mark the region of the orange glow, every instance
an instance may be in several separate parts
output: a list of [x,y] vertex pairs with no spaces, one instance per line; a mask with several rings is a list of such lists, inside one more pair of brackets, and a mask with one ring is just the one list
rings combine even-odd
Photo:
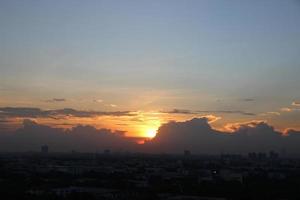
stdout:
[[143,121],[136,127],[139,132],[140,136],[149,138],[150,139],[156,136],[158,128],[161,126],[161,120],[159,116],[150,116],[154,114],[152,112],[151,114],[147,116],[147,114],[143,114]]
[[[204,117],[201,115],[193,115],[171,114],[161,112],[153,110],[154,111],[140,111],[130,112],[131,115],[117,116],[111,115],[84,117],[78,117],[70,115],[62,115],[55,118],[48,117],[34,118],[30,118],[35,121],[39,124],[47,125],[53,127],[67,129],[69,129],[78,125],[83,125],[92,126],[98,129],[104,128],[109,129],[113,131],[119,130],[120,131],[124,131],[126,137],[130,137],[141,138],[145,139],[150,140],[156,136],[158,130],[161,125],[170,121],[170,120],[181,121],[185,121],[191,119],[195,117]],[[24,118],[18,118],[10,119],[10,122],[12,129],[21,128]],[[204,116],[208,118],[210,123],[214,122],[221,118],[212,115]],[[223,127],[224,123],[220,123],[218,127]]]

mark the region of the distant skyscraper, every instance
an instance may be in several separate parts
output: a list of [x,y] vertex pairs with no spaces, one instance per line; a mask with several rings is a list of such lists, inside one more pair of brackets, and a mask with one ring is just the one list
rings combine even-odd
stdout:
[[105,149],[103,153],[106,155],[109,155],[111,151],[109,149]]
[[279,154],[273,151],[270,151],[269,154],[269,158],[272,159],[278,159],[279,158]]
[[48,146],[47,145],[43,145],[42,147],[41,145],[41,153],[47,154],[49,150]]
[[190,156],[191,154],[190,150],[184,150],[184,156]]

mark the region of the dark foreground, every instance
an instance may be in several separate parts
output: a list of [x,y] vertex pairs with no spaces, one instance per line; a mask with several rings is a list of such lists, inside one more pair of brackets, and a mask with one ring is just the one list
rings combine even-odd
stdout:
[[188,200],[221,199],[262,199],[266,200],[287,199],[300,199],[300,159],[293,158],[280,158],[273,154],[267,156],[263,154],[246,156],[231,155],[213,156],[178,156],[164,155],[118,154],[114,155],[108,154],[50,154],[29,153],[25,154],[0,154],[0,185],[1,199],[41,199],[46,200],[51,199],[55,200],[66,199],[122,199],[126,200],[145,199],[179,200],[184,199]]

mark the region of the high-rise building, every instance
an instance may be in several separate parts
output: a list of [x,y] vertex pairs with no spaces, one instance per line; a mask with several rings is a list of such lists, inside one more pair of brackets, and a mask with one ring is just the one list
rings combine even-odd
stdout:
[[184,150],[184,156],[190,156],[191,154],[190,150]]
[[110,155],[111,152],[110,149],[105,149],[103,153],[106,155]]
[[42,145],[41,148],[41,153],[47,154],[49,150],[48,146],[46,145]]

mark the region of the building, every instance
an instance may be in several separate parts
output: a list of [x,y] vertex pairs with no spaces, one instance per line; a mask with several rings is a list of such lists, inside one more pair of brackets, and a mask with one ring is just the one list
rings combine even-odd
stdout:
[[105,149],[103,152],[104,155],[110,155],[111,151],[109,149]]
[[191,151],[189,150],[184,150],[184,156],[190,156],[191,155]]
[[48,153],[49,149],[47,145],[42,145],[41,148],[41,153],[46,154]]

